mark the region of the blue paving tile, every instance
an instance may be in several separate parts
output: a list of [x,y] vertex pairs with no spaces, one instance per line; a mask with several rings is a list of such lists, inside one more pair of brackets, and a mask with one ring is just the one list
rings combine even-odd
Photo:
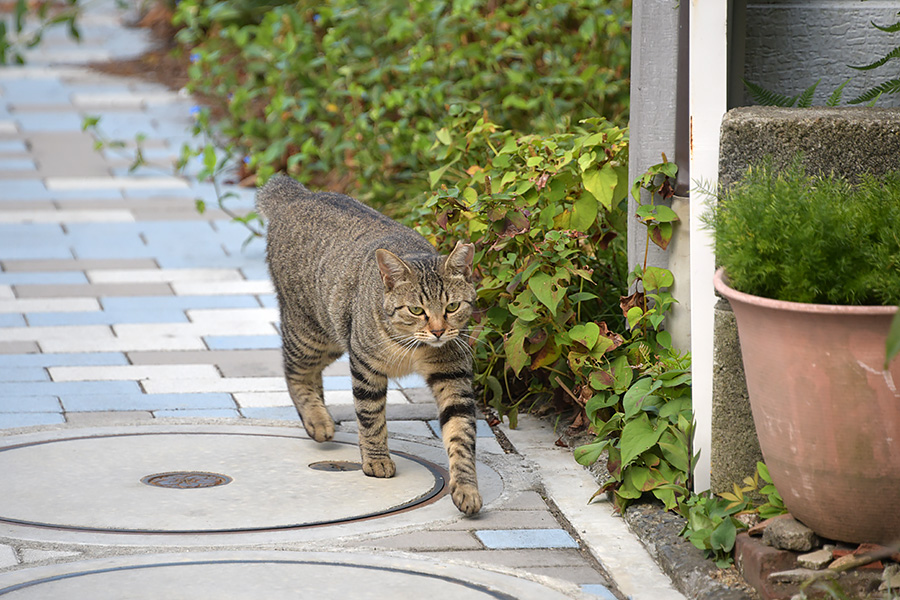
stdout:
[[0,355],[0,367],[41,367],[64,366],[98,366],[121,365],[129,364],[126,356],[122,353],[63,353]]
[[0,428],[12,428],[25,427],[39,425],[60,424],[66,421],[61,413],[46,413],[38,412],[36,413],[0,413]]
[[40,412],[58,412],[62,410],[59,400],[54,396],[9,396],[7,397],[0,397],[0,413],[8,413],[13,412],[17,413]]
[[158,418],[241,418],[240,413],[235,409],[187,409],[183,410],[162,410],[154,411],[154,416]]
[[28,151],[26,144],[21,140],[0,140],[0,152],[7,153],[24,153]]
[[248,407],[240,409],[244,417],[254,419],[282,420],[291,421],[300,421],[299,415],[294,407]]
[[172,310],[231,308],[259,308],[259,304],[254,296],[248,295],[217,295],[213,296],[146,296],[124,297],[100,297],[100,303],[106,311]]
[[69,104],[69,90],[59,79],[55,78],[20,78],[4,80],[2,86],[4,92],[3,96],[5,101],[12,104]]
[[167,309],[157,310],[151,309],[129,310],[114,310],[79,312],[49,313],[28,313],[28,322],[33,326],[55,326],[100,324],[105,325],[139,323],[180,323],[189,321],[183,311],[178,309]]
[[476,530],[475,535],[488,549],[524,549],[547,548],[577,548],[578,546],[574,539],[563,529],[521,529],[517,530]]
[[352,390],[352,378],[349,376],[323,376],[323,390]]
[[38,132],[81,132],[83,120],[79,114],[73,112],[63,111],[43,112],[25,113],[17,113],[15,119],[18,123],[22,131],[27,133]]
[[399,387],[404,388],[420,388],[427,387],[427,383],[425,381],[420,375],[414,373],[394,380]]
[[[0,254],[5,260],[22,259],[33,259],[72,258],[64,232],[58,224],[0,224]],[[2,197],[6,197],[6,188]]]
[[113,255],[119,258],[140,258],[153,257],[153,251],[149,249],[140,236],[141,233],[135,223],[78,223],[68,225],[67,240],[75,255],[80,258],[107,258]]
[[11,285],[50,284],[78,284],[89,283],[86,277],[81,271],[61,271],[57,272],[6,272],[0,273],[0,284]]
[[0,370],[0,382],[32,382],[49,381],[50,379],[46,370],[38,367],[13,367]]
[[260,305],[265,308],[278,308],[278,303],[275,294],[260,294],[258,296]]
[[0,197],[4,200],[17,201],[26,200],[48,200],[53,198],[53,194],[47,190],[42,181],[38,179],[4,179],[3,184],[3,193]]
[[33,160],[26,158],[7,158],[0,161],[0,171],[21,171],[36,170],[36,165]]
[[120,394],[102,392],[95,394],[74,394],[58,393],[64,408],[68,411],[76,412],[89,411],[171,410],[186,409],[232,409],[236,406],[230,394],[220,393],[162,394],[124,393]]
[[[269,280],[270,278],[268,270],[264,260],[264,253],[261,248],[259,255],[259,261],[256,261],[241,268],[241,271],[246,280]],[[270,295],[274,298],[274,295]]]
[[616,596],[605,586],[601,584],[581,584],[581,590],[585,593],[595,596],[604,600],[617,600]]
[[0,313],[0,328],[5,327],[18,327],[26,325],[24,317],[20,314],[12,313]]
[[234,336],[206,336],[203,338],[207,346],[211,350],[235,350],[258,349],[276,349],[281,348],[281,337],[278,335],[248,335],[242,336],[236,335]]
[[[485,438],[495,438],[494,434],[487,422],[481,419],[476,419],[476,437]],[[431,420],[427,423],[437,438],[442,439],[440,424],[438,420]]]
[[133,140],[137,134],[144,134],[151,138],[154,129],[151,121],[145,112],[137,110],[126,111],[106,112],[102,115],[97,127],[99,131],[109,139],[127,141]]
[[11,396],[37,396],[54,395],[61,396],[65,394],[140,394],[141,390],[136,381],[80,381],[50,382],[32,382],[0,383],[0,397]]

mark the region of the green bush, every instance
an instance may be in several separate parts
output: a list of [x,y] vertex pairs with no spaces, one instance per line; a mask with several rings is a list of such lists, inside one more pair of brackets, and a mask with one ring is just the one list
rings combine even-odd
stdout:
[[811,303],[858,305],[888,305],[900,303],[900,184],[900,171],[877,179],[868,175],[856,184],[833,175],[809,176],[798,158],[790,168],[780,172],[767,163],[750,168],[740,182],[723,192],[715,210],[706,213],[706,225],[714,230],[717,258],[725,268],[732,286],[739,291],[780,300]]
[[319,187],[350,192],[381,207],[428,190],[425,174],[437,165],[430,152],[436,133],[452,120],[447,107],[458,102],[477,102],[503,128],[546,135],[565,130],[583,118],[603,116],[622,122],[628,117],[630,0],[549,0],[542,3],[459,0],[455,2],[387,0],[366,5],[347,0],[278,2],[184,0],[177,5],[173,22],[181,28],[177,38],[191,55],[189,90],[209,98],[217,117],[216,133],[232,143],[233,154],[249,157],[247,170],[257,172],[261,181],[280,169]]

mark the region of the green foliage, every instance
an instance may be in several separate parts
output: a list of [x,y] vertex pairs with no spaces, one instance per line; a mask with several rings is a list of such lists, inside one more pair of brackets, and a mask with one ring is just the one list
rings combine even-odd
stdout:
[[625,230],[627,163],[627,139],[624,131],[601,119],[585,120],[577,133],[520,136],[493,123],[478,105],[451,105],[449,128],[438,130],[435,152],[443,164],[429,174],[435,192],[412,212],[408,220],[443,251],[449,251],[457,239],[468,239],[476,245],[476,275],[480,278],[474,347],[477,369],[476,379],[484,391],[485,399],[514,425],[520,404],[553,398],[564,403],[568,390],[582,391],[592,368],[609,365],[607,354],[625,342],[614,330],[624,320],[617,303],[626,281],[626,255],[619,233]]
[[750,168],[739,182],[722,193],[716,208],[708,211],[704,218],[706,225],[714,230],[718,260],[725,267],[732,286],[741,291],[764,297],[798,302],[857,305],[888,305],[900,303],[900,238],[896,224],[900,221],[900,171],[878,178],[865,175],[857,185],[833,175],[823,176],[807,175],[798,159],[786,170],[776,170],[768,161]]
[[[687,520],[681,534],[699,549],[704,550],[721,568],[732,564],[732,553],[737,533],[747,526],[736,517],[743,514],[758,514],[760,518],[767,519],[787,512],[780,496],[771,481],[767,467],[763,462],[757,462],[757,471],[752,477],[748,476],[743,481],[743,485],[733,484],[733,491],[720,494],[718,498],[706,492],[702,494],[689,496],[678,506],[678,511]],[[765,502],[759,503],[753,498],[762,496],[766,498]]]
[[[5,19],[0,19],[0,65],[12,63],[25,64],[25,51],[40,44],[46,31],[52,28],[61,26],[65,27],[68,35],[75,40],[80,40],[80,31],[76,22],[80,14],[79,0],[65,0],[64,5],[50,2],[36,2],[36,9],[26,0],[16,0],[13,10],[11,29]],[[37,19],[33,25],[28,24],[30,19]]]
[[198,130],[229,141],[228,152],[238,160],[249,157],[245,172],[257,172],[260,182],[281,169],[317,186],[350,193],[382,207],[427,191],[430,183],[424,175],[441,164],[431,151],[439,131],[455,132],[447,106],[474,101],[503,129],[547,135],[566,130],[581,119],[603,115],[622,121],[627,117],[630,0],[552,0],[538,4],[522,0],[500,3],[475,0],[401,2],[394,0],[365,6],[349,0],[322,2],[184,0],[177,5],[174,21],[180,28],[178,39],[191,55],[189,90],[209,99],[218,118],[215,130],[198,123]]

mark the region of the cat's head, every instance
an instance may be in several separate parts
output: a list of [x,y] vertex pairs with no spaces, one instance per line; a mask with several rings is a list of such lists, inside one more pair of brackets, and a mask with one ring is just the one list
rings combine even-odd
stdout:
[[458,242],[453,251],[447,257],[432,255],[409,256],[403,259],[383,248],[376,251],[376,259],[384,286],[384,309],[400,343],[413,339],[421,343],[436,347],[457,338],[469,322],[476,296],[476,292],[470,280],[474,255],[474,245]]

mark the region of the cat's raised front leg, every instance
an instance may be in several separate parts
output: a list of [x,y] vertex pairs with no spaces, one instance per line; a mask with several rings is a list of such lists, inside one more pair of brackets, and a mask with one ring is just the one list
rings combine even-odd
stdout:
[[453,502],[460,511],[468,515],[476,514],[482,508],[482,499],[478,489],[475,461],[476,413],[475,397],[472,386],[472,370],[468,357],[460,357],[458,360],[438,363],[430,366],[429,372],[423,374],[435,397],[439,411],[439,418],[444,445],[449,459],[450,491]]
[[291,400],[295,406],[309,436],[317,442],[329,441],[334,437],[335,427],[333,419],[325,407],[322,380],[322,372],[325,367],[336,359],[341,353],[324,347],[283,327],[283,356],[286,382]]
[[383,478],[393,477],[396,471],[395,462],[389,457],[386,418],[386,397],[388,381],[386,375],[373,367],[365,360],[360,357],[351,348],[350,355],[350,364],[353,394],[359,432],[359,445],[361,453],[363,471],[367,476]]

